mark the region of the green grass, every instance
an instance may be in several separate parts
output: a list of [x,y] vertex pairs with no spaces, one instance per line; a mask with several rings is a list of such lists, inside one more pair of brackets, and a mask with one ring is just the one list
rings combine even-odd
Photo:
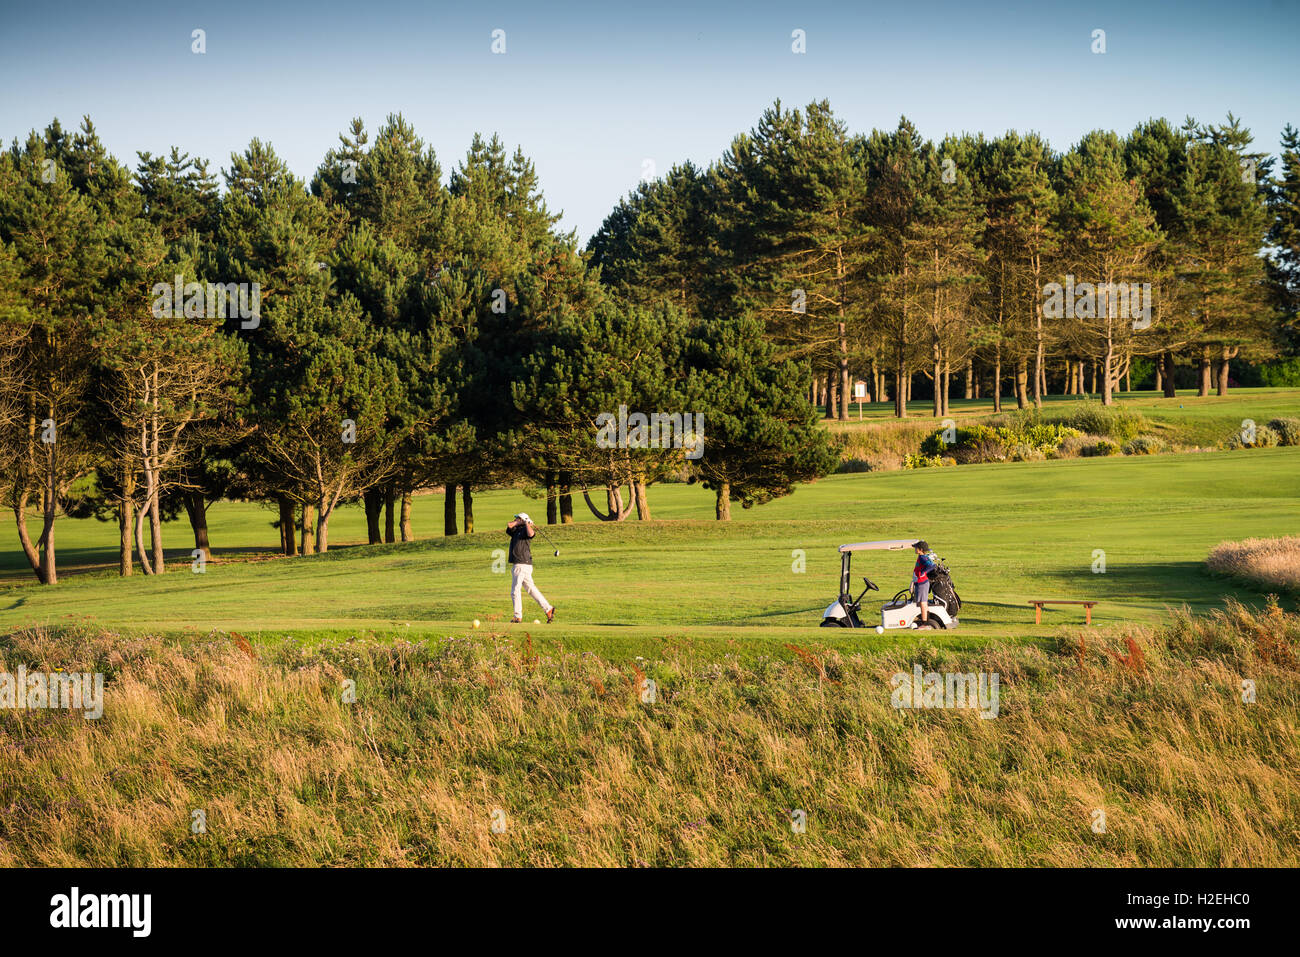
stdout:
[[[835,595],[841,542],[922,535],[948,560],[965,603],[960,630],[935,642],[955,648],[986,644],[992,639],[1049,637],[1081,617],[1078,608],[1050,609],[1036,628],[1027,600],[1057,597],[1097,599],[1094,622],[1103,625],[1158,621],[1170,606],[1206,612],[1233,594],[1258,605],[1258,592],[1208,575],[1202,563],[1211,547],[1226,539],[1297,533],[1300,448],[1185,455],[1071,460],[833,476],[752,511],[736,509],[731,524],[711,521],[712,495],[696,486],[662,485],[650,490],[656,522],[609,524],[589,520],[548,530],[562,549],[558,560],[540,540],[535,549],[537,583],[561,611],[554,626],[532,626],[538,608],[525,605],[526,626],[540,646],[598,650],[617,657],[653,652],[769,654],[788,642],[851,650],[910,642],[907,632],[847,632],[817,628],[822,609]],[[195,634],[227,629],[268,640],[289,635],[311,641],[356,635],[434,637],[466,633],[475,617],[489,630],[509,631],[508,575],[492,572],[493,552],[505,542],[499,529],[516,510],[543,511],[519,491],[494,491],[475,496],[479,533],[391,546],[365,546],[361,509],[345,509],[330,527],[334,550],[324,556],[247,560],[276,541],[269,510],[246,504],[218,503],[210,512],[215,557],[201,576],[188,570],[188,526],[175,522],[164,533],[174,565],[163,577],[121,579],[110,569],[68,575],[53,589],[28,583],[15,552],[2,555],[11,579],[0,591],[0,629],[81,624],[154,633]],[[116,527],[93,521],[58,522],[61,561],[108,565],[115,559]],[[855,579],[868,573],[887,597],[910,581],[910,553],[875,553],[854,564]],[[417,497],[415,533],[426,535],[441,525],[442,496]],[[1106,573],[1091,572],[1096,549],[1105,551]],[[806,555],[806,572],[791,571],[797,549]],[[877,615],[880,595],[872,594],[866,612]]]

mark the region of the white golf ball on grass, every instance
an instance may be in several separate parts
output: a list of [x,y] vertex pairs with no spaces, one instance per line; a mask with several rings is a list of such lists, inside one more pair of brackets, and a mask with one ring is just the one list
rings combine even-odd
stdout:
[[885,629],[882,625],[878,625],[875,630],[879,634],[883,634]]
[[476,629],[480,627],[480,622],[478,619],[474,619],[472,623],[472,628]]

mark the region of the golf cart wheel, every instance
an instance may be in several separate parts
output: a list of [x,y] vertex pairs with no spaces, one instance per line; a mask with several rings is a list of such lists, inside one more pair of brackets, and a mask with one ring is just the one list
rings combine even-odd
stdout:
[[947,630],[945,625],[938,617],[932,617],[928,619],[928,627],[922,627],[919,614],[913,621],[913,624],[916,625],[916,630]]
[[834,627],[848,628],[852,625],[845,619],[824,618],[820,625],[822,628]]

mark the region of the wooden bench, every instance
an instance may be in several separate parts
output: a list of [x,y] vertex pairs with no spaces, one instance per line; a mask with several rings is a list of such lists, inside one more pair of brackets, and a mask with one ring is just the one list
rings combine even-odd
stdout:
[[1085,607],[1086,624],[1091,624],[1091,611],[1097,601],[1069,600],[1034,600],[1027,603],[1035,607],[1035,624],[1041,624],[1041,618],[1043,606],[1049,604],[1055,604],[1062,605],[1066,604],[1081,605]]

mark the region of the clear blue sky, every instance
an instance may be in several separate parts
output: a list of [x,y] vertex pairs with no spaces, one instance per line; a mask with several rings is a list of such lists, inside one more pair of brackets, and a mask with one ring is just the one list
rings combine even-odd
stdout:
[[[1300,2],[1293,0],[1126,2],[816,2],[695,2],[457,3],[322,0],[314,3],[233,2],[123,3],[0,0],[0,134],[6,144],[57,117],[70,128],[89,113],[111,153],[134,167],[136,150],[165,151],[174,144],[221,167],[254,136],[269,140],[297,173],[307,179],[354,115],[373,132],[389,112],[403,112],[450,172],[476,131],[496,133],[534,158],[548,202],[585,241],[653,159],[659,172],[686,158],[707,165],[776,98],[793,107],[825,97],[854,132],[893,127],[904,113],[933,139],[955,131],[1038,130],[1059,150],[1098,126],[1124,132],[1150,116],[1220,121],[1230,109],[1254,132],[1257,148],[1274,153],[1283,124],[1300,125]],[[207,54],[191,53],[191,31],[206,30]],[[491,32],[506,30],[506,55],[491,54]],[[791,53],[791,32],[806,30],[807,54]],[[1106,30],[1107,53],[1090,52],[1092,30]]]

